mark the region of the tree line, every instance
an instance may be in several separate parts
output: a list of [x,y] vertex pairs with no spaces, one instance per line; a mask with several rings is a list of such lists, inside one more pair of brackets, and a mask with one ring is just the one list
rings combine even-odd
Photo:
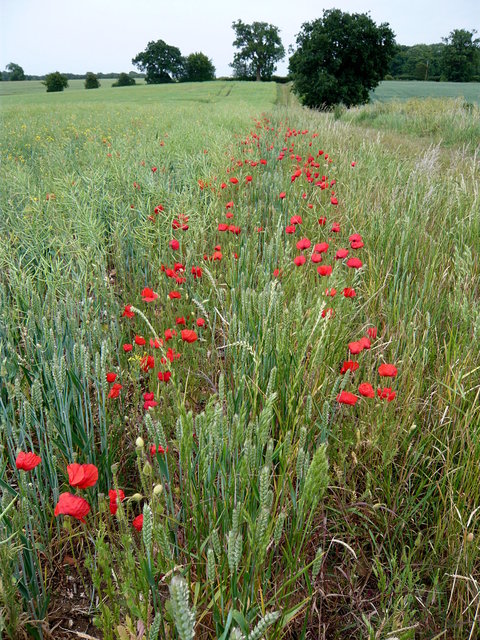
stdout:
[[[480,81],[480,39],[475,38],[476,30],[455,29],[440,44],[405,46],[397,45],[394,33],[387,22],[377,26],[368,14],[350,14],[337,9],[324,10],[322,18],[303,24],[296,38],[296,49],[291,51],[288,80],[292,81],[293,90],[304,104],[311,107],[328,106],[343,103],[346,107],[367,102],[371,91],[384,79],[445,80],[459,82]],[[237,50],[231,64],[234,79],[259,81],[272,79],[277,63],[285,57],[285,49],[281,40],[278,27],[264,22],[245,23],[238,19],[231,24],[235,34],[233,45]],[[184,58],[179,48],[168,44],[164,40],[150,41],[144,50],[131,59],[148,84],[215,80],[215,68],[211,60],[202,52],[195,52]],[[45,77],[46,91],[60,91],[68,85],[68,77],[56,72]],[[23,68],[11,62],[6,70],[10,80],[25,79]],[[127,86],[135,83],[135,73],[120,73],[114,86]],[[85,89],[98,88],[100,75],[89,72],[85,80]]]
[[388,72],[389,79],[408,80],[420,80],[466,82],[480,82],[480,58],[478,46],[479,41],[472,36],[476,33],[461,29],[453,31],[443,42],[429,45],[421,44],[410,46],[398,45],[397,50],[390,64]]

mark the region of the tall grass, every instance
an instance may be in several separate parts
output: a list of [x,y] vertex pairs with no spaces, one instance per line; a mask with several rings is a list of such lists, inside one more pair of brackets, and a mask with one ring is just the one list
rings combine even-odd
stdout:
[[[48,621],[60,591],[49,586],[61,575],[59,557],[72,555],[88,590],[95,590],[91,613],[104,638],[134,637],[140,623],[147,637],[211,638],[428,637],[475,638],[480,599],[478,533],[480,435],[479,184],[478,157],[465,131],[476,122],[458,116],[459,102],[443,108],[433,101],[412,107],[392,104],[377,135],[356,126],[371,119],[371,107],[348,111],[340,120],[295,106],[275,107],[275,86],[231,83],[228,95],[208,83],[196,98],[190,87],[139,87],[147,101],[107,89],[89,102],[32,96],[32,104],[5,110],[0,262],[0,395],[2,508],[0,512],[1,623],[12,638],[26,630],[48,638]],[[169,342],[155,354],[155,370],[170,343],[182,354],[167,385],[141,369],[142,348],[126,355],[121,347],[138,333],[148,340],[175,326],[177,316],[206,321],[195,344]],[[364,237],[360,272],[337,264],[326,285],[311,265],[293,266],[299,235],[340,248],[355,231]],[[59,494],[69,488],[65,465],[75,461],[98,466],[99,484],[86,494],[92,507],[85,526],[52,516]],[[375,371],[382,361],[398,365],[395,401],[363,400],[350,408],[335,402],[340,390],[355,391],[361,381],[383,386]],[[290,178],[299,161],[290,159],[290,145],[303,159],[324,149],[319,173],[335,179],[339,206],[330,205],[330,192]],[[339,374],[349,344],[375,325],[379,334],[354,374]],[[186,267],[181,301],[171,301],[167,294],[175,285],[160,268],[180,260]],[[43,462],[28,475],[14,468],[17,450],[36,450]],[[189,230],[175,234],[182,242],[178,253],[169,249],[173,217],[188,215]],[[240,235],[218,233],[230,199]],[[123,387],[119,399],[108,398],[107,371],[116,371]],[[126,491],[113,518],[104,496],[112,489]],[[293,240],[284,229],[295,213],[304,219]],[[436,139],[435,126],[451,125],[446,150]],[[141,303],[140,290],[147,285],[160,294],[155,303]],[[142,392],[153,391],[160,405],[145,413]],[[140,310],[131,320],[121,317],[126,303]],[[268,163],[253,168],[236,162],[262,158]],[[144,515],[141,534],[132,529],[132,519]],[[222,261],[204,260],[221,244]],[[344,286],[356,289],[354,300],[339,295]],[[203,276],[193,281],[189,270],[201,264]],[[323,295],[327,286],[339,290],[335,299]],[[331,233],[332,221],[340,222],[340,234]]]
[[454,100],[447,100],[439,98],[411,98],[403,102],[390,101],[386,102],[375,102],[366,106],[353,108],[345,112],[342,119],[349,123],[406,135],[416,138],[420,137],[431,142],[449,147],[462,145],[471,153],[477,152],[480,144],[480,109],[479,105],[461,98]]

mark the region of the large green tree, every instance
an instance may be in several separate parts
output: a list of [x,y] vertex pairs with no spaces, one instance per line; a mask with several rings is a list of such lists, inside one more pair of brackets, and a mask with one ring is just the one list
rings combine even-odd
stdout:
[[183,80],[191,82],[196,82],[214,80],[215,78],[215,68],[212,62],[205,54],[199,52],[190,54],[184,61],[184,75]]
[[264,22],[254,22],[250,24],[245,24],[240,19],[231,24],[236,36],[233,46],[240,50],[234,54],[234,60],[230,65],[234,70],[234,74],[239,77],[254,77],[257,81],[270,79],[275,71],[277,62],[284,58],[285,50],[280,39],[278,27]]
[[184,60],[179,49],[166,43],[162,40],[149,42],[145,50],[139,53],[136,57],[132,59],[132,63],[142,71],[146,72],[145,82],[149,84],[166,83],[171,82],[182,77],[184,73]]
[[443,52],[443,74],[447,81],[462,82],[466,82],[471,81],[478,72],[480,57],[480,39],[474,39],[475,30],[469,31],[462,29],[456,29],[450,33],[448,37],[443,39],[445,46]]
[[312,22],[303,24],[300,32],[297,36],[297,49],[290,59],[289,68],[294,82],[293,87],[303,103],[310,107],[330,106],[340,103],[350,106],[367,102],[369,98],[369,92],[374,89],[387,73],[389,64],[396,50],[394,33],[386,22],[377,26],[368,14],[350,14],[335,9],[324,11],[323,17]]
[[6,66],[6,70],[8,73],[8,79],[11,81],[20,81],[25,80],[25,74],[23,68],[19,65],[15,63],[11,62]]

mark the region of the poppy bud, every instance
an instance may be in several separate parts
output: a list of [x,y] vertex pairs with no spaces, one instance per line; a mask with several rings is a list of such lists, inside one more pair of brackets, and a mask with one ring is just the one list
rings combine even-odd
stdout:
[[145,462],[143,469],[143,473],[146,475],[151,475],[152,471],[152,468],[149,462],[147,462],[149,461]]
[[140,437],[139,436],[136,440],[136,447],[140,449],[144,447],[144,440]]

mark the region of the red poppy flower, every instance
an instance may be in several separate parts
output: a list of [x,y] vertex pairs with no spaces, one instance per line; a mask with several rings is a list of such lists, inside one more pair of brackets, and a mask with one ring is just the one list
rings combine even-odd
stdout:
[[157,166],[156,168],[155,166],[151,168],[151,169],[154,174],[157,170]]
[[230,183],[234,184],[238,184],[238,179],[236,177],[232,177],[231,179],[230,177]]
[[370,338],[375,339],[377,338],[377,328],[375,327],[371,327],[367,329],[367,333]]
[[375,393],[373,388],[371,384],[367,382],[366,382],[359,384],[359,394],[365,397],[371,398],[375,397]]
[[322,311],[322,318],[329,317],[333,317],[334,315],[334,310],[331,308],[327,308]]
[[396,377],[397,373],[397,368],[392,364],[383,364],[379,366],[378,372],[380,376],[387,377]]
[[150,347],[153,348],[157,349],[163,346],[163,341],[164,340],[155,338],[155,339],[150,338]]
[[315,243],[314,250],[315,252],[320,254],[328,251],[329,245],[328,243],[324,242],[316,244]]
[[172,363],[176,360],[177,360],[181,357],[179,353],[176,353],[174,349],[170,348],[167,351],[166,355],[166,359],[162,358],[162,363],[165,364],[167,359],[168,360]]
[[87,501],[79,496],[73,495],[67,492],[60,494],[59,499],[54,511],[54,515],[57,516],[61,514],[65,515],[69,515],[79,520],[83,523],[85,522],[85,516],[90,512],[90,506]]
[[343,365],[342,365],[340,373],[344,374],[348,371],[352,371],[352,372],[356,371],[359,367],[359,363],[354,361],[344,361]]
[[169,245],[172,250],[178,250],[180,245],[179,241],[175,239],[171,239],[173,240],[169,241]]
[[118,398],[120,393],[120,389],[122,388],[122,385],[118,383],[115,383],[111,388],[108,395],[108,398]]
[[125,353],[133,351],[132,350],[134,345],[127,343],[123,345],[123,348]]
[[151,445],[150,448],[150,453],[153,458],[157,453],[162,455],[166,453],[164,452],[168,452],[168,446],[167,444],[166,450],[160,445],[158,445],[157,449],[156,447],[155,445]]
[[310,248],[311,244],[311,241],[307,238],[301,238],[296,244],[296,246],[298,250],[304,250]]
[[144,346],[146,343],[146,341],[144,337],[136,335],[134,339],[135,344],[139,346]]
[[226,209],[229,209],[234,207],[234,202],[232,201],[228,201],[226,205]]
[[347,257],[349,252],[347,249],[340,249],[336,252],[335,259],[340,260],[338,259],[343,259]]
[[109,508],[112,515],[115,515],[118,509],[118,502],[122,502],[125,498],[124,490],[119,489],[118,492],[115,490],[109,490]]
[[171,374],[170,370],[165,372],[158,372],[158,379],[166,383],[170,380]]
[[349,237],[350,244],[352,249],[358,249],[363,247],[364,245],[362,237],[360,234],[354,234]]
[[358,400],[358,396],[356,396],[356,395],[346,391],[342,391],[336,398],[337,402],[344,404],[352,405],[353,407]]
[[147,302],[151,302],[158,298],[158,294],[153,291],[152,289],[148,288],[144,288],[141,293],[142,299],[142,301]]
[[386,388],[379,388],[377,389],[377,393],[378,397],[382,399],[386,399],[389,403],[390,402],[396,397],[396,392],[392,391],[393,390],[389,387],[384,387]]
[[363,348],[368,350],[369,349],[371,348],[371,343],[368,337],[365,336],[360,339],[359,343],[362,344]]
[[196,341],[198,337],[195,331],[187,329],[181,331],[181,336],[182,340],[188,343],[192,343]]
[[364,245],[363,241],[359,240],[361,241],[352,241],[351,244],[351,248],[354,249],[359,249],[363,247]]
[[325,291],[325,295],[328,296],[333,297],[336,295],[337,291],[335,288],[328,289],[328,287]]
[[199,327],[201,327],[205,326],[205,320],[202,318],[198,318],[196,321],[196,325]]
[[280,200],[281,199],[284,199],[286,197],[286,193],[285,192],[281,192],[279,195]]
[[143,526],[143,514],[139,514],[132,522],[132,525],[136,530],[140,532],[142,530]]
[[115,380],[117,376],[117,374],[112,372],[109,372],[106,374],[106,378],[108,383],[113,383]]
[[273,275],[276,279],[279,276],[280,272],[280,271],[278,268],[273,271]]
[[340,226],[338,222],[334,222],[332,225],[331,231],[335,233],[341,232],[340,231]]
[[186,325],[186,322],[184,317],[183,316],[181,317],[177,317],[175,321],[177,325]]
[[286,234],[294,234],[296,230],[296,229],[295,225],[287,225],[285,229]]
[[302,256],[296,256],[294,260],[294,262],[297,267],[303,265],[306,261],[306,260],[305,256],[301,255]]
[[196,266],[192,267],[191,272],[193,275],[195,280],[196,279],[202,277],[202,271],[201,267],[194,267]]
[[355,341],[348,344],[348,348],[350,352],[354,355],[356,355],[361,352],[364,348],[364,347],[363,343],[359,341]]
[[318,272],[320,276],[327,276],[331,275],[332,271],[332,266],[328,265],[321,265],[317,268],[317,272]]
[[354,289],[349,287],[345,287],[342,293],[346,298],[352,298],[356,296],[356,293]]
[[175,291],[171,291],[168,295],[169,295],[169,298],[173,300],[174,299],[179,299],[181,298],[181,294],[179,292]]
[[362,237],[360,234],[356,233],[349,236],[349,242],[360,241],[362,241]]
[[151,399],[153,400],[145,400],[143,406],[144,410],[148,410],[148,409],[156,407],[158,404],[155,400]]
[[150,369],[154,369],[155,365],[155,361],[153,356],[149,355],[145,355],[141,360],[140,363],[140,367],[144,372],[148,372]]
[[357,269],[362,267],[363,264],[361,260],[355,257],[351,257],[346,263],[349,268],[353,268]]
[[17,470],[30,471],[41,463],[41,457],[32,452],[22,452],[22,451],[18,453],[16,460],[16,466]]
[[311,256],[311,261],[316,264],[322,262],[322,255],[318,253],[313,253]]
[[124,311],[122,315],[122,317],[126,317],[130,318],[134,317],[135,313],[131,311],[131,307],[132,305],[128,304],[130,305],[126,305]]
[[299,215],[295,215],[291,217],[290,222],[291,225],[295,225],[302,224],[302,217]]
[[338,199],[334,196],[332,196],[331,199],[331,204],[333,205],[337,205],[338,203]]
[[318,219],[318,223],[320,226],[324,226],[326,223],[326,217],[321,217]]
[[79,489],[83,489],[94,486],[98,479],[98,470],[96,466],[92,464],[83,464],[73,463],[67,466],[67,471],[69,479],[69,484],[74,487],[78,487]]

